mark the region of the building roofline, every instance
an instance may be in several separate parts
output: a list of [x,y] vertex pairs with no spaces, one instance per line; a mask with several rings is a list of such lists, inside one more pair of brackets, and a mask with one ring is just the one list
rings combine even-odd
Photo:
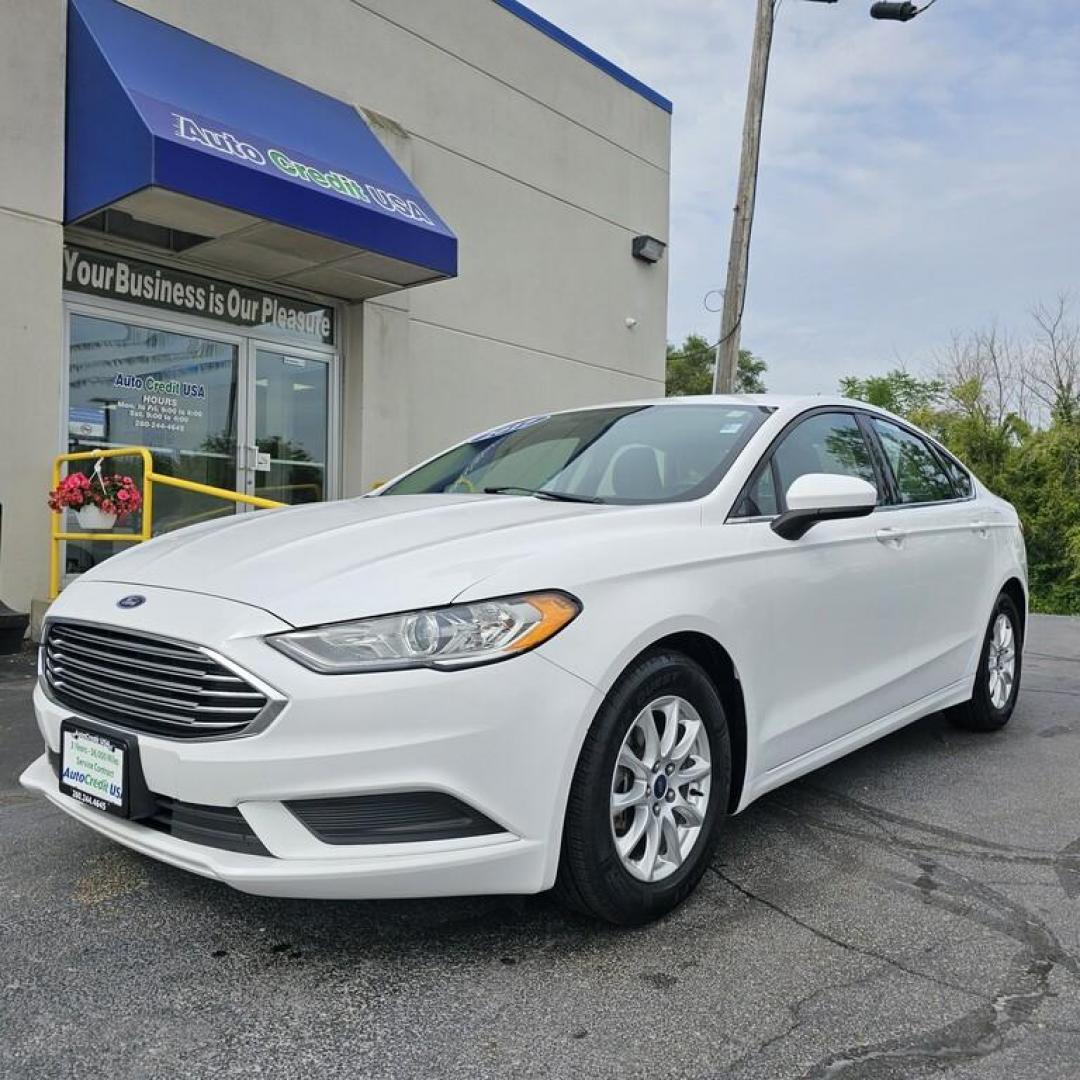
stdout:
[[671,101],[612,62],[517,0],[494,0],[495,3],[631,90],[669,114],[673,113],[673,105]]

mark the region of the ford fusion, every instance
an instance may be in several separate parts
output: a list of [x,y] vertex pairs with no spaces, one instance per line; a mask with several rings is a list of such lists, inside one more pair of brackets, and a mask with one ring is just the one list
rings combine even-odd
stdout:
[[47,749],[21,781],[95,831],[145,854],[254,894],[319,898],[391,898],[556,890],[566,902],[605,921],[634,925],[662,915],[688,895],[703,873],[726,820],[766,792],[934,711],[947,710],[960,726],[985,733],[1007,724],[1018,692],[1027,605],[1026,560],[1018,516],[941,446],[897,417],[839,398],[695,397],[582,409],[526,419],[478,434],[362,498],[240,515],[174,532],[109,559],[71,583],[47,612],[34,707]]

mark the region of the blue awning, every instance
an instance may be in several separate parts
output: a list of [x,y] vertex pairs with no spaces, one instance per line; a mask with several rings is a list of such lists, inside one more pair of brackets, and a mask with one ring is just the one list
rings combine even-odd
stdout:
[[138,220],[208,238],[186,253],[204,264],[235,268],[273,280],[358,298],[457,274],[457,239],[353,107],[112,0],[69,0],[65,221],[74,225],[109,209],[121,210]]

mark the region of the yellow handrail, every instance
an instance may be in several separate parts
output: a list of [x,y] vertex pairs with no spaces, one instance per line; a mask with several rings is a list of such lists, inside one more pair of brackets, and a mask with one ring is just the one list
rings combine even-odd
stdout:
[[61,480],[62,464],[70,462],[129,456],[141,458],[143,467],[141,522],[141,530],[137,533],[83,533],[62,531],[63,509],[52,513],[50,544],[50,599],[55,599],[60,591],[60,544],[64,541],[77,540],[86,542],[137,543],[152,539],[153,513],[153,487],[154,483],[264,509],[279,508],[287,504],[272,500],[156,473],[153,468],[152,452],[147,447],[122,447],[110,449],[78,452],[59,455],[54,459],[52,473],[52,488],[56,488]]
[[[311,502],[317,502],[322,501],[322,485],[312,483],[308,484],[278,485],[261,488],[263,498],[268,498],[270,493],[277,495],[288,492],[298,492],[303,491],[314,492],[316,496]],[[177,519],[170,524],[170,531],[217,518],[223,513],[227,512],[225,508],[217,508]],[[299,505],[295,503],[288,503],[284,505]]]

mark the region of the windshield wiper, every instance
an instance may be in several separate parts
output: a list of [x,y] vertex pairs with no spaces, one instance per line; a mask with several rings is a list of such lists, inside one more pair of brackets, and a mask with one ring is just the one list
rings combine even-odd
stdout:
[[604,500],[597,497],[580,495],[564,492],[509,485],[511,486],[486,487],[482,489],[485,494],[514,494],[527,495],[559,501],[577,503],[602,504]]

